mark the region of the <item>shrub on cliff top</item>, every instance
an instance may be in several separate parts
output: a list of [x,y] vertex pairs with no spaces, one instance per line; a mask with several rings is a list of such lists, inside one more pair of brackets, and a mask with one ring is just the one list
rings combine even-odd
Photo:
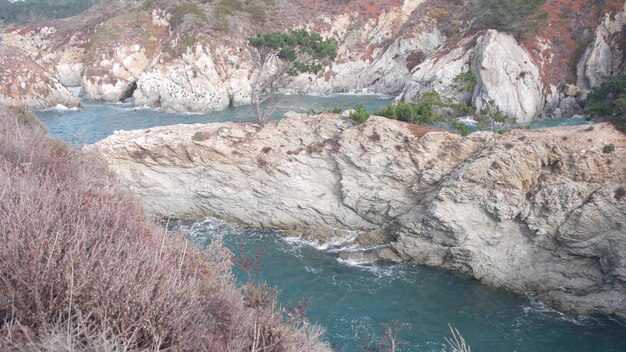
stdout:
[[446,98],[442,97],[436,92],[425,92],[418,102],[412,103],[408,103],[400,102],[396,104],[392,104],[382,108],[379,112],[374,114],[377,115],[406,122],[429,125],[438,122],[444,122],[451,117],[471,112],[471,107]]
[[0,270],[0,350],[38,351],[43,350],[65,351],[120,350],[229,351],[267,350],[264,342],[281,351],[300,351],[308,344],[312,351],[325,350],[325,346],[298,328],[283,323],[280,316],[271,305],[250,306],[234,282],[230,267],[231,254],[216,241],[206,250],[202,251],[187,243],[180,234],[170,234],[158,229],[147,220],[141,207],[116,185],[103,163],[93,156],[69,148],[47,147],[51,142],[43,133],[0,111]]
[[626,75],[622,74],[617,76],[607,78],[603,84],[599,87],[594,89],[588,96],[588,109],[592,116],[612,122],[617,129],[626,133]]
[[367,121],[370,116],[370,115],[367,111],[363,106],[359,106],[351,112],[349,116],[351,120],[352,120],[357,123],[362,123],[366,121]]

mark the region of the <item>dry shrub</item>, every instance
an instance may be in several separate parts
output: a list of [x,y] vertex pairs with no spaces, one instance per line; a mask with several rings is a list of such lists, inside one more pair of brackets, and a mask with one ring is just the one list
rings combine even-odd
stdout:
[[326,350],[327,346],[319,341],[319,334],[310,338],[300,327],[285,324],[274,307],[276,302],[251,307],[235,283],[231,271],[231,254],[217,239],[207,250],[201,250],[187,243],[180,233],[166,233],[150,222],[132,198],[120,189],[96,156],[68,148],[61,148],[41,131],[28,126],[7,112],[0,113],[0,350],[57,351],[125,351],[166,349],[177,351],[245,351],[254,346],[265,351],[301,351],[303,346],[311,346],[310,351]]

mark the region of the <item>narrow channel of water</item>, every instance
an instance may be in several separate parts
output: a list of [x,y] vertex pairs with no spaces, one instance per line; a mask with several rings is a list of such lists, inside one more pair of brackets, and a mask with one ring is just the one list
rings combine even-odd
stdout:
[[[239,256],[240,244],[245,245],[246,254],[252,258],[262,247],[267,251],[261,258],[263,266],[254,279],[280,288],[280,301],[283,306],[293,305],[302,299],[311,298],[309,319],[327,328],[327,338],[338,351],[362,351],[358,345],[363,338],[372,337],[380,338],[383,324],[395,320],[413,327],[400,333],[400,338],[406,342],[401,351],[439,352],[446,351],[444,337],[449,336],[448,324],[457,328],[471,346],[472,351],[495,352],[561,352],[626,351],[626,324],[605,318],[569,317],[547,308],[527,297],[507,293],[487,287],[474,280],[436,269],[407,264],[379,263],[367,265],[357,265],[339,260],[332,250],[323,251],[303,242],[286,239],[276,231],[234,228],[207,219],[191,224],[189,231],[191,240],[205,247],[217,236],[221,236],[228,247]],[[234,269],[240,280],[245,277],[239,268]]]
[[[131,130],[178,124],[187,124],[253,120],[253,113],[250,106],[232,107],[227,110],[200,114],[193,114],[173,113],[162,110],[135,108],[132,103],[106,104],[81,100],[82,109],[78,110],[55,109],[39,112],[37,115],[48,128],[51,136],[66,140],[73,144],[87,144],[94,143],[109,136],[116,130]],[[303,96],[295,95],[288,95],[271,118],[277,119],[283,116],[285,112],[290,111],[301,113],[306,113],[312,110],[319,111],[327,111],[336,108],[343,110],[360,106],[364,107],[369,111],[373,112],[390,103],[390,99],[382,96],[368,95]]]
[[[53,109],[36,113],[48,128],[51,136],[66,140],[75,145],[94,143],[109,136],[116,130],[131,130],[178,124],[187,124],[253,120],[253,113],[250,106],[232,107],[223,111],[198,114],[191,114],[173,113],[162,110],[135,108],[131,102],[115,104],[96,103],[81,99],[82,110]],[[286,96],[281,106],[273,115],[272,119],[280,119],[288,110],[306,114],[310,111],[327,111],[335,109],[344,110],[362,106],[372,113],[393,101],[386,97],[375,95],[351,95],[347,94],[328,96],[304,96],[294,95]],[[589,123],[582,119],[547,119],[534,121],[530,126],[531,128],[572,125]]]

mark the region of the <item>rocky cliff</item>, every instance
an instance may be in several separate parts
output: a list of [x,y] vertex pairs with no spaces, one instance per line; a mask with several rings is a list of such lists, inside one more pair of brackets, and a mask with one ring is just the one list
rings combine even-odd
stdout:
[[14,47],[0,44],[0,83],[0,105],[15,108],[24,108],[34,110],[40,110],[53,107],[60,104],[69,107],[73,107],[78,106],[78,101],[57,79],[50,75],[40,66],[20,50]]
[[142,198],[148,210],[161,216],[196,219],[211,216],[251,226],[287,229],[289,233],[328,241],[345,230],[362,230],[365,243],[373,238],[390,244],[376,252],[379,257],[412,261],[464,273],[493,286],[519,293],[530,293],[564,311],[587,314],[600,313],[626,317],[626,137],[607,124],[535,130],[517,130],[503,135],[481,132],[465,136],[375,117],[358,126],[335,115],[305,116],[292,114],[263,128],[247,123],[172,126],[117,133],[92,147],[101,151],[112,169],[128,187]]
[[577,66],[577,70],[578,86],[583,89],[590,89],[598,87],[606,77],[621,73],[625,71],[624,52],[623,53],[625,36],[624,27],[626,24],[626,4],[624,4],[624,10],[613,15],[608,15],[603,18],[600,24],[596,29],[591,43],[586,49]]
[[[252,66],[246,49],[248,36],[267,31],[308,28],[340,42],[338,60],[328,64],[319,75],[300,75],[286,90],[290,92],[323,94],[355,91],[387,94],[409,102],[420,99],[423,93],[433,90],[472,105],[479,111],[487,106],[494,106],[525,124],[539,117],[568,117],[583,113],[584,101],[589,89],[598,85],[605,76],[623,72],[621,40],[624,17],[624,1],[593,2],[586,0],[574,0],[565,11],[561,0],[549,0],[536,11],[545,20],[517,36],[489,28],[489,23],[481,24],[471,1],[445,2],[430,0],[412,0],[381,2],[354,1],[346,2],[300,0],[268,2],[256,1],[186,2],[161,0],[146,1],[139,5],[123,1],[109,1],[75,18],[50,22],[39,26],[6,29],[3,41],[19,47],[64,85],[73,86],[81,85],[84,96],[92,100],[117,101],[133,96],[136,105],[163,108],[174,111],[210,111],[249,103],[250,81]],[[590,42],[579,63],[577,53]]]

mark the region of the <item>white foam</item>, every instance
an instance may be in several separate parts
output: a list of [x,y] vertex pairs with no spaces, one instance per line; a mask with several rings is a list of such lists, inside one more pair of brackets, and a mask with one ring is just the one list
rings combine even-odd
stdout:
[[80,108],[76,107],[68,108],[67,106],[60,104],[55,105],[57,106],[44,110],[47,111],[56,111],[60,112],[73,111],[77,111],[81,110]]
[[581,326],[592,324],[598,321],[592,317],[586,316],[571,316],[558,311],[547,306],[542,302],[535,297],[529,294],[526,295],[529,300],[529,305],[522,308],[523,312],[526,314],[532,313],[545,315],[549,315],[557,317],[557,319],[570,323]]
[[371,266],[372,265],[367,265],[373,263],[371,262],[363,261],[359,261],[352,259],[347,259],[337,258],[337,262],[344,265],[352,267],[357,267],[366,268]]
[[472,126],[477,124],[478,123],[474,118],[473,116],[466,116],[462,117],[456,118],[458,119],[456,120],[466,125],[470,125]]
[[282,237],[287,242],[293,244],[306,245],[314,248],[321,251],[331,251],[340,248],[345,245],[354,242],[361,232],[353,231],[348,233],[347,237],[330,237],[327,241],[323,242],[314,240],[310,240],[302,238],[302,236],[298,237]]

